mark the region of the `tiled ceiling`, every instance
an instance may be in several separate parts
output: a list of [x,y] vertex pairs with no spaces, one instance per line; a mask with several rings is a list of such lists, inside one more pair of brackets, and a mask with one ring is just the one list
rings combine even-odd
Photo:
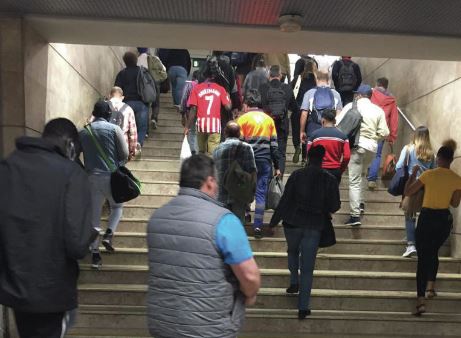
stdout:
[[461,37],[461,0],[455,0],[0,0],[0,12],[18,13],[22,15],[35,14],[48,16],[134,20],[190,23],[236,25],[277,26],[280,14],[300,14],[303,18],[303,30],[354,32],[455,37]]

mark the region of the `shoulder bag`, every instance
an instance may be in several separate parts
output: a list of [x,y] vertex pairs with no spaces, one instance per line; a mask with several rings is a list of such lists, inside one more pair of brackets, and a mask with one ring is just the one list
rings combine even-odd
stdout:
[[110,181],[111,187],[111,193],[113,198],[116,203],[123,203],[131,200],[137,197],[141,194],[141,182],[133,175],[129,169],[124,166],[119,166],[118,168],[111,162],[93,133],[91,125],[84,126],[85,127],[98,151],[99,155],[101,156],[111,172],[111,177]]
[[407,146],[406,148],[405,146],[406,155],[404,165],[403,167],[396,170],[396,172],[393,177],[388,188],[388,191],[391,195],[396,196],[402,196],[405,188],[406,182],[408,181],[409,175],[408,170],[410,151]]

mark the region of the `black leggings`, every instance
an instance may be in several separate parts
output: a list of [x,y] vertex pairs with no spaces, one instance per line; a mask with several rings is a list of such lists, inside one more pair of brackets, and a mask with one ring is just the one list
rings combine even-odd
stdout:
[[440,248],[448,238],[450,234],[453,222],[452,217],[448,209],[439,210],[423,208],[419,217],[417,227],[415,232],[416,246],[418,256],[417,271],[416,277],[417,281],[417,293],[418,297],[424,297],[428,281],[436,281],[436,278],[439,264],[438,253]]

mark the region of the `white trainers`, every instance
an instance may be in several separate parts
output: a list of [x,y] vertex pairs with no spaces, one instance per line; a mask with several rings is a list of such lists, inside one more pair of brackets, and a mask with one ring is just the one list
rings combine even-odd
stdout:
[[411,257],[416,255],[417,253],[417,251],[414,245],[411,245],[407,246],[406,250],[403,254],[402,257]]

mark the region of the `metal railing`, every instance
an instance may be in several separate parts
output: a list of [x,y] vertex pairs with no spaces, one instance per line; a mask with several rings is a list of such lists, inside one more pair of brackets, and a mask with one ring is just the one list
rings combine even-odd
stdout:
[[404,120],[410,128],[411,128],[414,132],[416,128],[415,127],[409,119],[403,112],[400,108],[401,107],[397,107],[399,113]]

